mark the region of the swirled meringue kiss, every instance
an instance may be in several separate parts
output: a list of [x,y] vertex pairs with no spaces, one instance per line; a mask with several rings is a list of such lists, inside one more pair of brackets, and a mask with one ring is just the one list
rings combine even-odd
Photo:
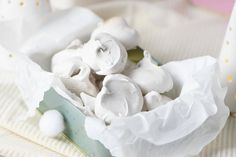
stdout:
[[135,69],[128,72],[127,71],[127,76],[129,77],[135,82],[139,85],[144,95],[152,91],[155,91],[159,93],[163,93],[167,92],[173,88],[173,81],[171,77],[168,72],[163,69],[162,67],[157,65],[155,61],[153,61],[151,56],[146,50],[144,53],[144,58],[138,63],[136,68]]

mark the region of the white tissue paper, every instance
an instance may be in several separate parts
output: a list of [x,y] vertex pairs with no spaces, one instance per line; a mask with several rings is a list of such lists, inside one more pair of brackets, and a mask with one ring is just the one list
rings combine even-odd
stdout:
[[[51,58],[54,54],[63,49],[70,44],[73,40],[78,39],[84,42],[88,40],[92,32],[102,20],[102,19],[88,9],[80,7],[76,7],[69,9],[61,11],[57,11],[53,12],[49,9],[42,9],[50,7],[45,4],[45,7],[43,7],[39,13],[38,9],[40,8],[32,9],[34,5],[30,3],[24,4],[28,7],[22,7],[14,4],[15,2],[10,5],[10,4],[3,5],[3,3],[0,3],[0,17],[2,16],[6,17],[11,16],[8,18],[0,19],[0,44],[12,51],[17,52],[23,53],[29,56],[35,62],[39,64],[43,69],[48,70],[50,69],[50,64]],[[13,7],[5,7],[9,5]],[[1,8],[5,8],[2,12]],[[17,14],[21,15],[19,18]],[[17,8],[18,12],[15,11]]]
[[115,120],[108,126],[105,125],[103,121],[93,117],[86,117],[85,126],[88,136],[93,139],[98,140],[108,148],[113,156],[120,157],[154,157],[158,156],[163,157],[186,157],[196,155],[203,147],[214,139],[223,127],[229,114],[229,110],[224,103],[224,98],[226,93],[226,89],[222,89],[217,79],[218,67],[216,60],[210,57],[200,57],[202,58],[191,59],[183,61],[172,62],[165,65],[162,67],[171,74],[174,82],[174,89],[168,94],[176,98],[174,100],[149,112],[143,112],[127,117]]
[[11,65],[14,65],[14,70],[17,76],[16,79],[16,83],[20,91],[26,105],[28,109],[28,113],[26,115],[22,115],[22,117],[20,117],[20,120],[25,120],[30,117],[34,117],[36,109],[38,108],[41,101],[43,100],[45,92],[52,88],[60,95],[69,101],[84,112],[85,112],[85,108],[82,106],[82,102],[81,99],[67,90],[61,81],[57,76],[50,72],[44,71],[39,65],[34,62],[28,57],[23,54],[10,52],[6,49],[4,47],[0,46],[0,50],[4,50],[5,53],[10,53],[12,57],[10,60],[11,60]]
[[[141,112],[131,116],[114,120],[110,125],[105,125],[104,121],[92,116],[87,116],[85,123],[85,128],[89,137],[102,143],[110,150],[112,156],[121,157],[185,157],[195,155],[207,144],[211,142],[217,135],[223,127],[229,114],[229,110],[224,103],[224,98],[227,90],[220,87],[218,80],[218,65],[216,60],[211,57],[201,57],[199,58],[173,62],[163,65],[163,68],[171,74],[174,82],[174,88],[167,95],[174,100],[151,111],[147,112]],[[51,73],[43,71],[38,65],[22,55],[14,55],[15,63],[19,71],[17,79],[18,85],[29,109],[29,114],[26,116],[32,116],[42,99],[44,94],[48,89],[53,88],[61,95],[82,110],[84,109],[81,105],[79,97],[71,97],[70,93],[66,91],[60,81]]]

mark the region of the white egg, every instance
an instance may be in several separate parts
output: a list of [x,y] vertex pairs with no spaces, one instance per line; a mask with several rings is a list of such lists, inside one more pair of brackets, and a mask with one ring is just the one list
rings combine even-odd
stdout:
[[50,137],[54,137],[61,133],[62,133],[65,128],[64,119],[61,113],[56,110],[48,110],[50,111],[46,111],[42,116],[39,122],[39,128],[43,135]]

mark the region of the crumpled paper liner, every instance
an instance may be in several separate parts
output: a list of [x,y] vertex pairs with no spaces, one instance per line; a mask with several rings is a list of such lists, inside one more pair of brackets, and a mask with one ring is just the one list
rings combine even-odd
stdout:
[[229,110],[224,103],[224,98],[226,93],[226,89],[222,89],[218,81],[218,65],[215,59],[208,57],[201,57],[199,58],[182,61],[169,63],[163,66],[172,76],[174,80],[174,90],[171,91],[170,95],[175,96],[180,92],[180,96],[174,100],[149,112],[142,112],[129,117],[121,118],[114,121],[108,126],[105,125],[103,121],[93,117],[88,117],[85,122],[85,127],[89,137],[93,139],[98,140],[108,148],[113,156],[124,157],[144,157],[142,156],[154,157],[157,155],[163,157],[179,157],[195,155],[200,152],[203,147],[214,139],[223,127],[229,114]]

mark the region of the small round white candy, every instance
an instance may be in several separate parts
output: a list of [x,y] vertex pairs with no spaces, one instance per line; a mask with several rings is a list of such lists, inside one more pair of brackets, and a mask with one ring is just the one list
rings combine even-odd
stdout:
[[64,120],[64,119],[61,113],[56,110],[48,110],[50,111],[46,111],[42,116],[39,122],[39,128],[42,133],[46,136],[50,137],[54,137],[61,133],[65,129]]

